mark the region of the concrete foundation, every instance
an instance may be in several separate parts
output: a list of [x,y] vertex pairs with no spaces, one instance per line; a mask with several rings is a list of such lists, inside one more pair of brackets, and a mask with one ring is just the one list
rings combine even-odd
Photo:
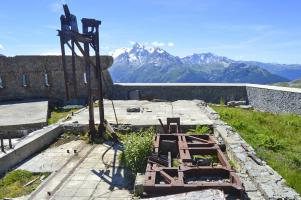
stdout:
[[[161,128],[158,118],[162,120],[165,125],[166,123],[166,117],[180,117],[181,121],[181,127],[184,129],[194,128],[197,125],[207,125],[211,127],[212,123],[207,116],[202,114],[198,105],[199,101],[184,101],[186,100],[171,102],[152,102],[148,101],[128,100],[114,100],[112,105],[112,103],[109,99],[104,101],[105,118],[110,124],[117,125],[123,125],[138,129],[140,128],[153,126],[160,130]],[[81,112],[76,114],[69,120],[64,123],[65,125],[76,124],[88,124],[88,109],[86,109]],[[95,123],[99,123],[99,119],[98,108],[95,108]],[[140,108],[140,112],[127,112],[127,108]],[[117,122],[116,120],[113,107],[114,103],[117,119]]]
[[14,149],[10,150],[5,153],[0,153],[0,174],[2,174],[6,172],[16,165],[40,150],[44,149],[45,148],[55,140],[63,131],[62,127],[59,125],[52,125],[39,130],[33,132],[29,135],[23,140],[18,143],[14,146]]
[[3,104],[0,105],[0,133],[10,132],[12,137],[18,137],[22,136],[22,130],[26,131],[39,129],[47,125],[48,107],[48,101],[40,101],[38,102],[19,102]]

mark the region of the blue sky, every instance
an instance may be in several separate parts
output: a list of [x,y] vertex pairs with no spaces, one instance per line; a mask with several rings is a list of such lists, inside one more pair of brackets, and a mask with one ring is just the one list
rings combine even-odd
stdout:
[[84,17],[95,18],[102,21],[100,37],[102,55],[110,52],[117,48],[130,47],[132,42],[138,42],[150,46],[159,46],[171,53],[180,57],[194,53],[209,52],[239,60],[254,60],[267,62],[290,63],[301,63],[301,0],[295,0],[180,0],[74,0],[29,0],[25,1],[15,0],[2,0],[0,8],[0,53],[11,56],[25,54],[60,54],[59,43],[56,31],[59,26],[59,18],[62,13],[61,3],[68,3],[71,12],[75,14],[79,20]]

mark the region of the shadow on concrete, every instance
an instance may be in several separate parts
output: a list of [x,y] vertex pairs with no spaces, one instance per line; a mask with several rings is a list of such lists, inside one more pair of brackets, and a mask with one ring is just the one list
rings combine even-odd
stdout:
[[109,150],[113,149],[114,153],[112,158],[112,162],[108,164],[103,161],[106,167],[106,169],[97,171],[93,169],[92,172],[105,182],[110,185],[110,190],[112,191],[116,189],[124,189],[131,190],[133,189],[134,177],[131,171],[127,168],[122,165],[117,164],[118,155],[117,152],[123,150],[123,146],[119,143],[115,143],[107,149],[104,153],[105,155]]

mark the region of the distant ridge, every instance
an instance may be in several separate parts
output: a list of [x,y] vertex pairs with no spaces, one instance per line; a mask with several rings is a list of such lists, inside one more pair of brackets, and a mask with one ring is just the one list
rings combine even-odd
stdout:
[[[289,80],[289,78],[281,76],[269,70],[269,64],[265,63],[242,61],[235,61],[228,58],[210,53],[203,53],[195,54],[181,58],[170,54],[162,48],[155,47],[147,48],[141,44],[135,43],[132,48],[123,48],[115,50],[112,54],[114,58],[114,63],[110,70],[114,82],[196,82],[222,82],[245,83],[255,83],[266,84],[278,82],[285,82]],[[301,75],[301,64],[293,67],[299,70]],[[279,66],[277,72],[281,72],[280,67]],[[291,66],[286,69],[290,70]]]

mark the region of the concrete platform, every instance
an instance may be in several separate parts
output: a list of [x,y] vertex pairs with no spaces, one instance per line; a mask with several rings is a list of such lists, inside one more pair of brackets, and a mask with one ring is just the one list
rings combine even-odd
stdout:
[[[182,100],[171,102],[152,102],[148,101],[128,100],[113,100],[116,112],[118,124],[126,124],[134,126],[142,127],[147,126],[158,126],[159,124],[158,118],[162,119],[163,123],[166,123],[166,117],[181,117],[181,125],[185,126],[208,125],[212,125],[212,121],[203,113],[198,105],[199,101],[190,101]],[[112,103],[109,99],[104,101],[105,118],[109,123],[113,124],[117,124],[114,113]],[[88,124],[88,109],[86,109],[72,117],[71,120],[64,122],[67,123],[71,123]],[[127,112],[127,108],[135,108],[140,107],[140,112]],[[99,119],[98,108],[95,108],[95,122],[98,123]]]
[[33,172],[53,172],[59,170],[71,157],[75,155],[74,151],[72,150],[77,150],[77,153],[86,143],[86,142],[82,140],[77,140],[64,144],[63,144],[57,147],[51,147],[34,156],[27,160],[19,166],[18,165],[17,169],[21,169]]
[[[84,148],[78,152],[78,154],[73,156],[59,169],[51,174],[47,180],[34,192],[25,199],[71,199],[106,199],[123,200],[132,199],[131,191],[132,187],[132,182],[130,172],[119,163],[118,156],[121,153],[120,148],[117,144],[105,154],[104,159],[109,166],[102,162],[101,157],[104,152],[109,148],[109,144],[96,145],[84,144]],[[47,195],[50,191],[51,196]],[[60,149],[60,147],[56,147],[55,149]],[[65,144],[69,146],[73,144]]]
[[0,106],[0,131],[4,131],[8,130],[10,131],[14,130],[35,129],[40,128],[46,125],[47,125],[48,103],[48,101],[41,101],[37,102],[24,102],[20,103],[2,104]]

